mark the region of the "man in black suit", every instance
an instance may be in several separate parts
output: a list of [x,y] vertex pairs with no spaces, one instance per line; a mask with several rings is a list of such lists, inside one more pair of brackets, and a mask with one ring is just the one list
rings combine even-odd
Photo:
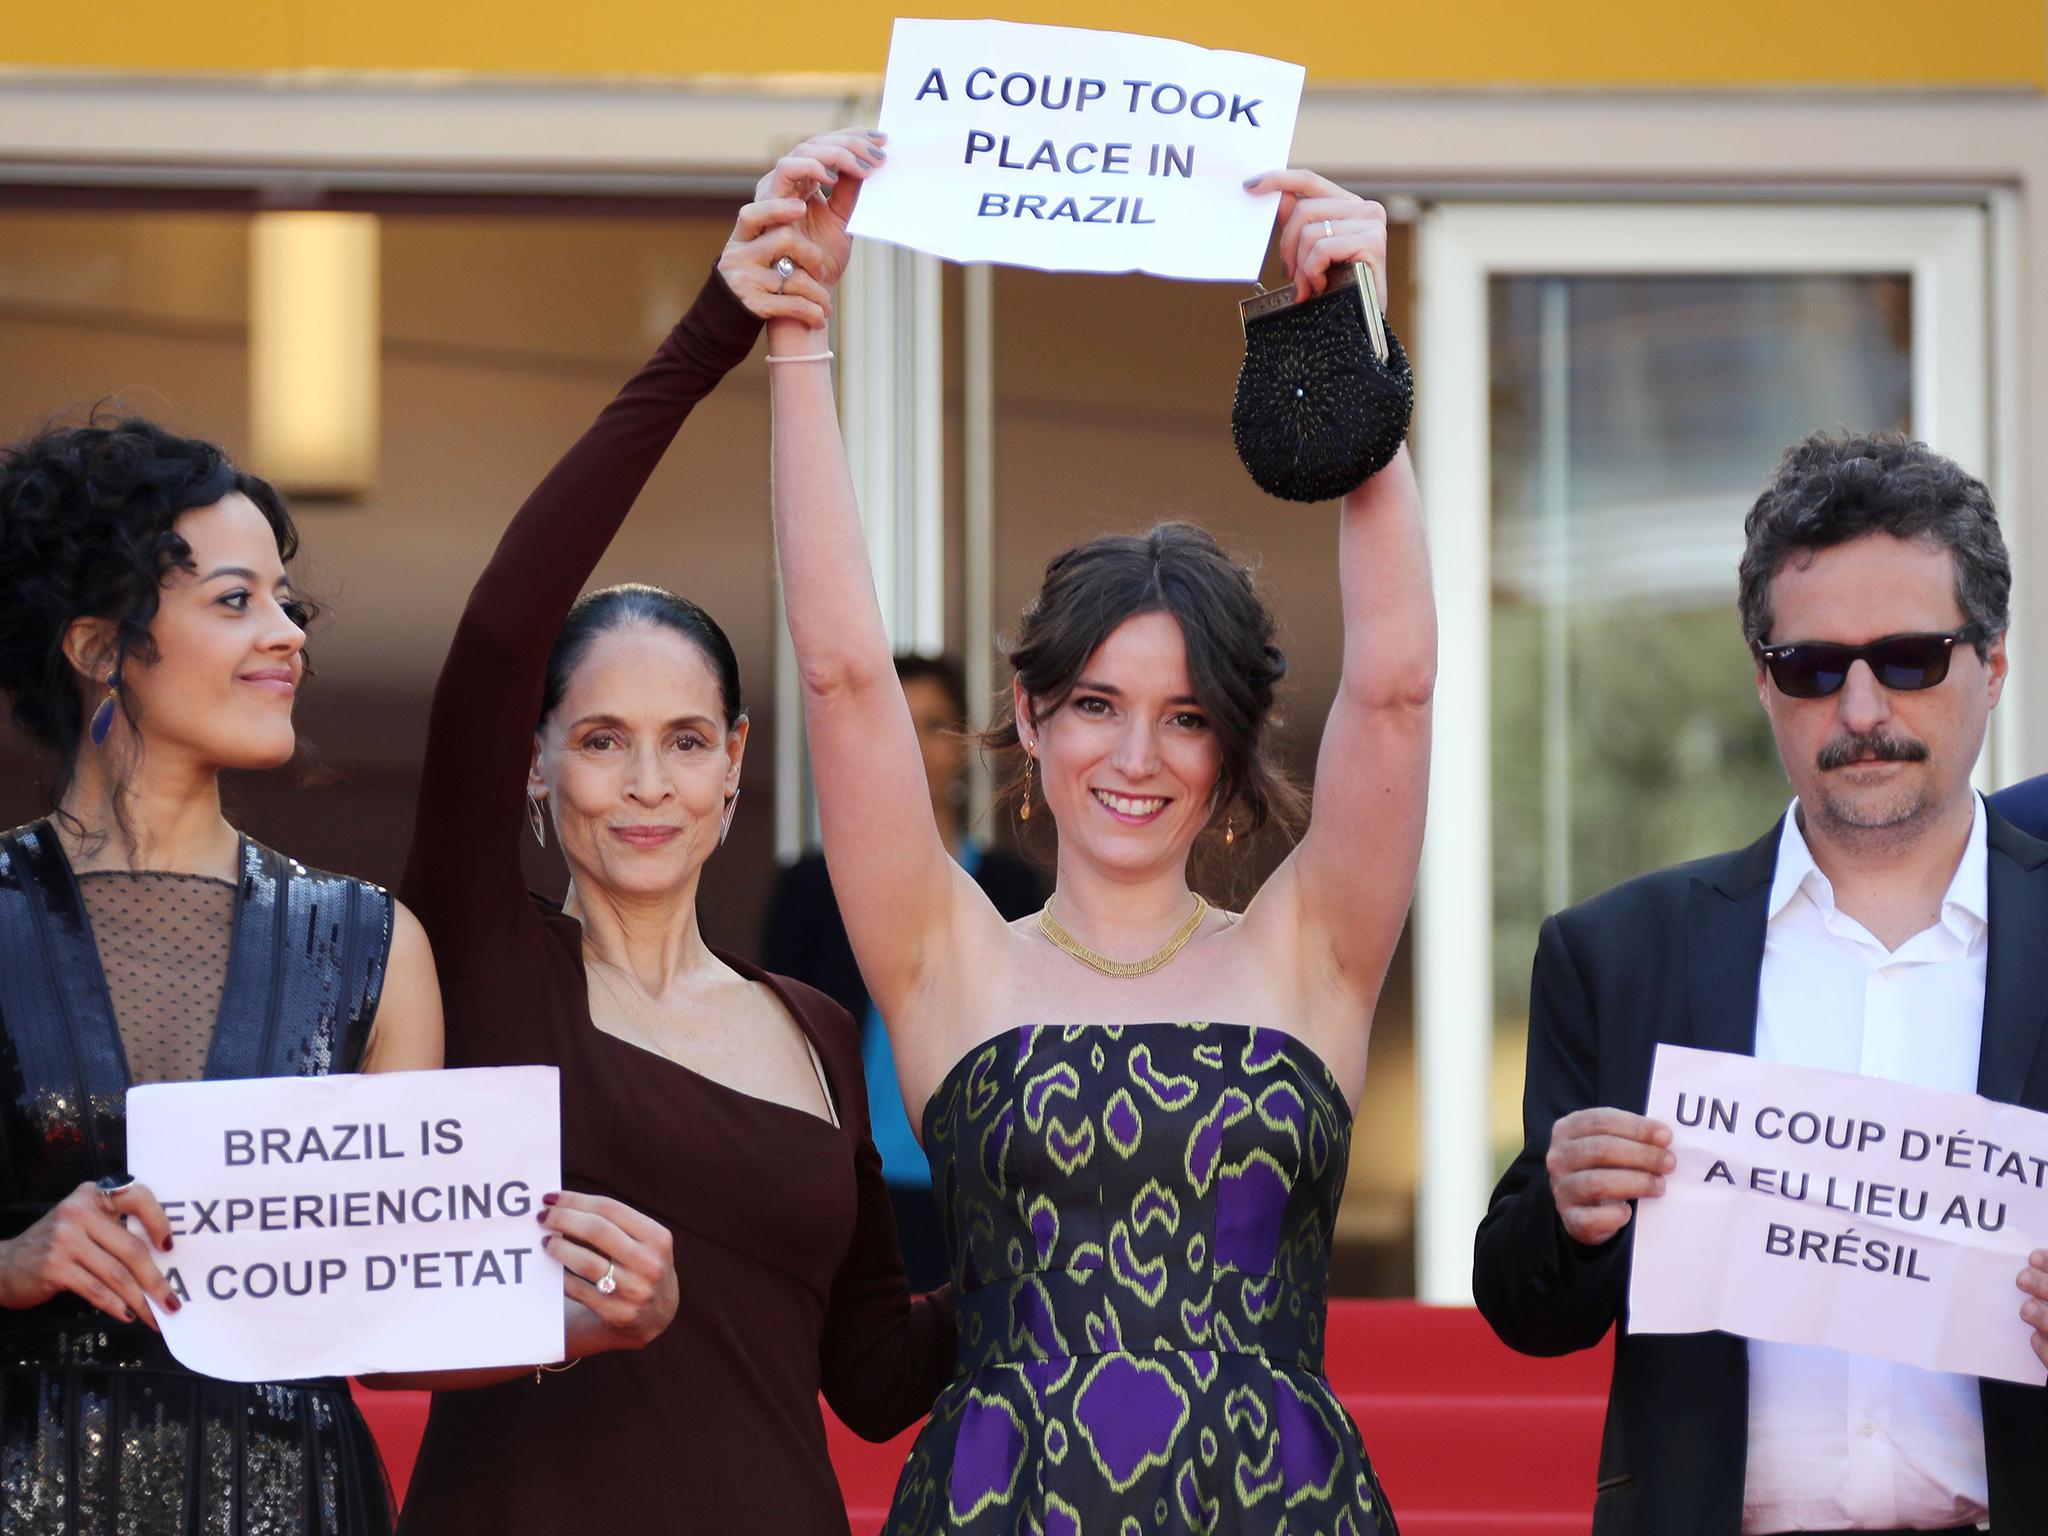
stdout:
[[[2005,678],[2009,562],[1984,485],[1918,443],[1887,435],[1812,437],[1792,448],[1747,518],[1739,602],[1760,696],[1796,799],[1783,821],[1748,849],[1644,876],[1545,921],[1534,962],[1522,1151],[1498,1185],[1476,1241],[1477,1304],[1505,1343],[1538,1356],[1592,1347],[1619,1321],[1593,1528],[1597,1536],[1748,1536],[1794,1531],[1996,1530],[2010,1536],[2048,1532],[2048,1389],[1930,1372],[1839,1351],[1748,1341],[1722,1333],[1633,1336],[1625,1320],[1635,1201],[1663,1193],[1670,1130],[1643,1117],[1654,1048],[1661,1041],[1890,1077],[2048,1109],[2041,956],[2048,947],[2048,849],[1985,808],[1968,781]],[[2035,1251],[2015,1290],[1956,1303],[2020,1312],[2048,1375],[2048,1254]]]

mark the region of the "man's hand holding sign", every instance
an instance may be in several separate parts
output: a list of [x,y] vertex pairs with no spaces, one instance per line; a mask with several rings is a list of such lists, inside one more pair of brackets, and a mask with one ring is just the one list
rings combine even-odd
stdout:
[[2021,1306],[2021,1316],[2032,1328],[2029,1341],[2036,1357],[2042,1362],[2044,1369],[2048,1369],[2048,1250],[2037,1249],[2030,1253],[2027,1268],[2022,1271],[2017,1282],[2019,1288],[2028,1298]]
[[1546,1160],[1553,1200],[1566,1233],[1577,1243],[1594,1247],[1615,1236],[1630,1221],[1635,1201],[1664,1194],[1666,1176],[1676,1168],[1669,1126],[1616,1108],[1598,1107],[1573,1112],[1555,1122]]

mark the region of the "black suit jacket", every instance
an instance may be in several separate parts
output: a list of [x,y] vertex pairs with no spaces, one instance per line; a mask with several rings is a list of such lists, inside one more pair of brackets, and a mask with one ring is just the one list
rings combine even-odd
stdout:
[[[1643,876],[1545,921],[1534,965],[1524,1110],[1525,1146],[1498,1185],[1476,1241],[1474,1281],[1477,1304],[1503,1341],[1525,1354],[1554,1355],[1593,1346],[1624,1317],[1634,1222],[1604,1245],[1586,1248],[1566,1236],[1551,1197],[1545,1160],[1555,1120],[1593,1105],[1645,1111],[1654,1048],[1662,1042],[1747,1054],[1753,1052],[1767,913],[1779,835],[1776,829],[1747,849]],[[1725,1333],[1632,1336],[1624,1325],[1617,1334],[1593,1528],[1595,1536],[1739,1536],[1746,1465],[1748,1370],[1746,1340]],[[2042,1050],[2048,1002],[2040,960],[2048,945],[2048,846],[2016,830],[1994,810],[1988,816],[1989,952],[1978,1092],[1990,1098],[2048,1110],[2048,1061]],[[2048,1390],[1986,1380],[1981,1387],[1993,1530],[2011,1536],[2048,1531]],[[2018,1305],[2018,1291],[1984,1299],[1989,1306]]]
[[2020,830],[2037,839],[2048,840],[2048,775],[2041,775],[2010,786],[1990,796],[1988,804]]

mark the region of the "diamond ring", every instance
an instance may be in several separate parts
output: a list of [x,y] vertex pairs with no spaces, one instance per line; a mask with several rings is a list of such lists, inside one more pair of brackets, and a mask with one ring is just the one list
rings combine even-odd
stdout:
[[796,265],[790,256],[782,255],[772,264],[781,281],[778,286],[778,292],[782,291],[788,280],[796,273]]
[[596,1288],[601,1294],[608,1296],[616,1292],[618,1285],[615,1275],[616,1268],[615,1263],[608,1263],[606,1272],[595,1282]]

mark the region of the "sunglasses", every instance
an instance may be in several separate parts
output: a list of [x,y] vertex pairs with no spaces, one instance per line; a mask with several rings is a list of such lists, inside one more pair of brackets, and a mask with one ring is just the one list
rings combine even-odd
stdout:
[[1985,626],[1974,622],[1950,633],[1911,633],[1885,637],[1860,646],[1819,642],[1807,642],[1756,648],[1756,654],[1783,695],[1801,699],[1823,698],[1839,691],[1856,661],[1864,661],[1884,688],[1899,691],[1916,691],[1939,686],[1948,675],[1953,651],[1958,644],[1976,644],[1985,638]]

